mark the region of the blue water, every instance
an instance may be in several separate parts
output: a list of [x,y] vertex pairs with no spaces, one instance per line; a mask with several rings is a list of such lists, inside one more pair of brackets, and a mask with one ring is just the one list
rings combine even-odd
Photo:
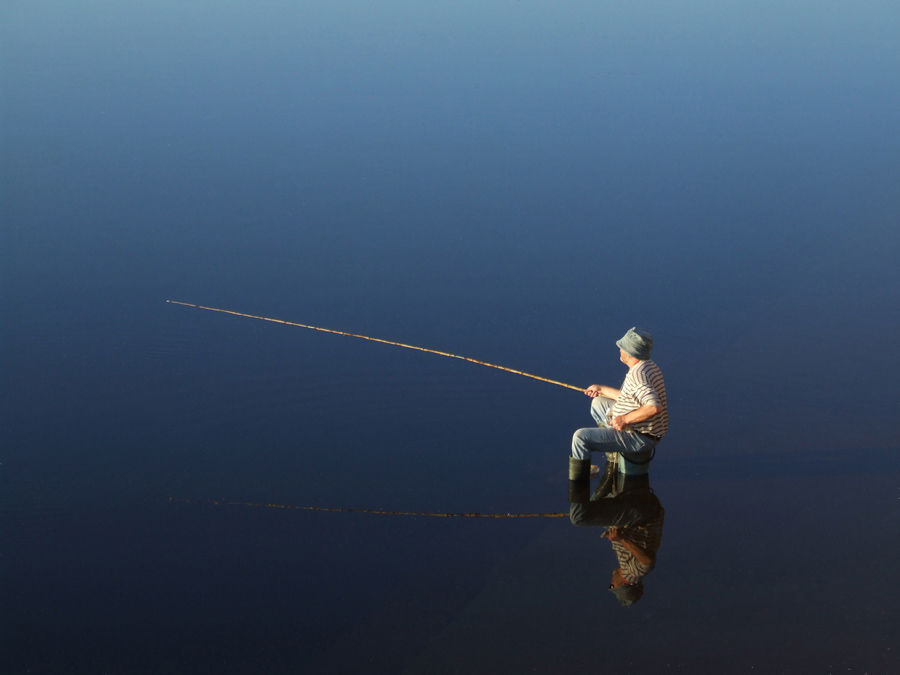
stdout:
[[[0,488],[3,673],[561,672],[603,664],[623,672],[893,672],[899,669],[900,460],[897,453],[900,218],[899,9],[894,3],[567,3],[503,2],[119,3],[8,2],[0,10]],[[468,356],[579,386],[620,383],[625,374],[614,341],[635,324],[651,330],[670,401],[670,431],[652,465],[651,483],[667,513],[662,545],[643,600],[626,610],[605,590],[616,559],[600,532],[557,519],[473,520],[221,506],[184,499],[424,512],[567,513],[566,457],[573,430],[589,424],[588,399],[577,392],[435,355],[168,304],[170,299],[363,334]]]

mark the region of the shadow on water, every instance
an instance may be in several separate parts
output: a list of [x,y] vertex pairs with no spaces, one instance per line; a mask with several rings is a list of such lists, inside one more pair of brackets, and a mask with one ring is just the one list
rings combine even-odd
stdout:
[[589,498],[590,483],[586,480],[573,482],[578,484],[570,487],[570,518],[573,525],[584,527],[601,527],[606,528],[601,536],[610,541],[619,565],[613,571],[609,589],[622,606],[629,606],[641,599],[644,592],[644,578],[656,567],[657,553],[661,544],[665,510],[650,486],[649,474],[630,475],[617,471],[615,462],[607,462],[597,487]]

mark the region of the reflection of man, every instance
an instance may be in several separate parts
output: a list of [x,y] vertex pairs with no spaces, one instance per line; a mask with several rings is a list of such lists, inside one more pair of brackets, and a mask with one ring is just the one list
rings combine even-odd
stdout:
[[601,526],[609,528],[602,536],[610,541],[618,560],[619,565],[613,572],[609,590],[615,594],[621,605],[628,606],[639,600],[643,594],[643,578],[655,568],[657,555],[661,542],[664,517],[664,509],[650,487],[647,475],[638,476],[616,475],[614,465],[607,464],[606,471],[596,492],[591,500],[570,504],[570,518],[572,523],[579,526]]
[[665,385],[661,371],[650,358],[653,340],[650,334],[640,328],[632,328],[616,343],[620,351],[620,360],[630,368],[620,390],[604,385],[592,385],[585,390],[585,394],[593,398],[591,412],[599,427],[578,429],[573,437],[570,461],[570,479],[576,480],[589,474],[591,451],[603,451],[611,460],[615,453],[621,453],[628,459],[640,464],[650,461],[655,447],[667,431],[668,419]]

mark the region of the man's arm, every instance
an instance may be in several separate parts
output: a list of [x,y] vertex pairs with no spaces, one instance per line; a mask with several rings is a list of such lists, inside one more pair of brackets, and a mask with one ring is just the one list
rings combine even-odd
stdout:
[[592,398],[600,397],[600,396],[614,400],[618,399],[621,392],[620,389],[617,389],[603,385],[592,385],[586,389],[584,394]]
[[624,415],[617,416],[609,420],[609,426],[617,430],[623,430],[626,426],[646,420],[662,411],[662,407],[654,404],[645,404],[639,408]]
[[612,527],[603,535],[611,541],[619,541],[637,560],[640,564],[648,565],[653,562],[653,558],[645,551],[625,536],[616,527]]

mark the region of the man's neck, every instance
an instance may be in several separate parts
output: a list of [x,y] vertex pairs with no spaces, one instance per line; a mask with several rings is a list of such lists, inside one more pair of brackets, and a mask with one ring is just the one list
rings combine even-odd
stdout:
[[628,356],[624,361],[630,370],[641,362],[641,360],[633,357]]

